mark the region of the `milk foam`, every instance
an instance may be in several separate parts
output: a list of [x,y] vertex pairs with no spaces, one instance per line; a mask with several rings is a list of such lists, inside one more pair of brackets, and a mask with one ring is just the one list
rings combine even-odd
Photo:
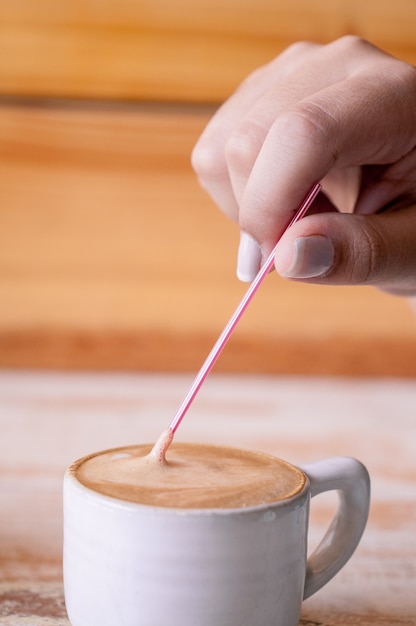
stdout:
[[165,459],[156,458],[151,453],[154,448],[150,445],[133,446],[106,451],[83,459],[72,467],[73,472],[82,484],[105,495],[132,502],[155,506],[179,508],[235,508],[261,505],[288,498],[301,491],[305,483],[305,476],[301,471],[282,460],[261,453],[224,447],[196,444],[173,443],[169,448]]

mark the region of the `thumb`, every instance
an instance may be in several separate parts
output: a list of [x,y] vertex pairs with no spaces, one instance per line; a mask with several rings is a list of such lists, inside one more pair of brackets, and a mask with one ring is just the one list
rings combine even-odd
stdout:
[[398,211],[367,216],[354,214],[327,213],[307,216],[292,227],[282,237],[276,251],[275,266],[278,273],[285,278],[312,283],[334,285],[372,285],[393,294],[407,296],[416,295],[416,208],[408,208]]

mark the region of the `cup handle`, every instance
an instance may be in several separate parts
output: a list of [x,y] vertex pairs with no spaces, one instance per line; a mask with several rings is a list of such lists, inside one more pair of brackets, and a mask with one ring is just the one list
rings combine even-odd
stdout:
[[326,584],[347,562],[357,547],[365,528],[368,517],[370,502],[370,479],[367,469],[356,459],[348,457],[334,457],[300,466],[309,479],[311,497],[330,490],[338,490],[339,502],[333,519],[325,535],[315,550],[307,560],[307,564],[304,591],[304,599],[308,598]]

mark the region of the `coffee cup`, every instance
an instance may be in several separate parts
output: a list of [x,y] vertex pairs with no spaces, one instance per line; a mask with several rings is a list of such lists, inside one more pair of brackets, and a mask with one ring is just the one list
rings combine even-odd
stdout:
[[[76,461],[66,472],[64,482],[64,585],[66,606],[71,626],[297,626],[303,600],[322,588],[346,563],[358,545],[367,522],[370,498],[370,482],[367,470],[358,460],[348,457],[327,458],[299,467],[264,453],[208,445],[173,443],[162,463],[151,458],[152,445],[130,446],[96,453]],[[308,556],[308,528],[310,500],[318,494],[334,490],[339,494],[337,509],[327,531],[316,549]]]

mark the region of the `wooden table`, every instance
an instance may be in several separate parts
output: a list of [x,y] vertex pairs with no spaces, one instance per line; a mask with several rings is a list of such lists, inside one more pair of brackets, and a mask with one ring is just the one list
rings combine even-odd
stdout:
[[[359,380],[322,378],[230,376],[213,373],[201,391],[177,435],[177,439],[207,441],[249,447],[277,454],[297,464],[330,455],[353,455],[366,463],[372,477],[373,499],[368,527],[357,552],[335,579],[304,604],[301,626],[411,626],[416,624],[416,418],[416,386],[414,380],[394,379]],[[62,536],[61,492],[63,471],[71,461],[91,451],[107,447],[154,439],[165,426],[188,388],[190,376],[181,375],[135,374],[69,374],[2,371],[0,377],[0,623],[4,626],[68,626],[63,597],[61,562]],[[310,536],[312,545],[321,536],[333,506],[332,499],[322,496],[313,501]]]

